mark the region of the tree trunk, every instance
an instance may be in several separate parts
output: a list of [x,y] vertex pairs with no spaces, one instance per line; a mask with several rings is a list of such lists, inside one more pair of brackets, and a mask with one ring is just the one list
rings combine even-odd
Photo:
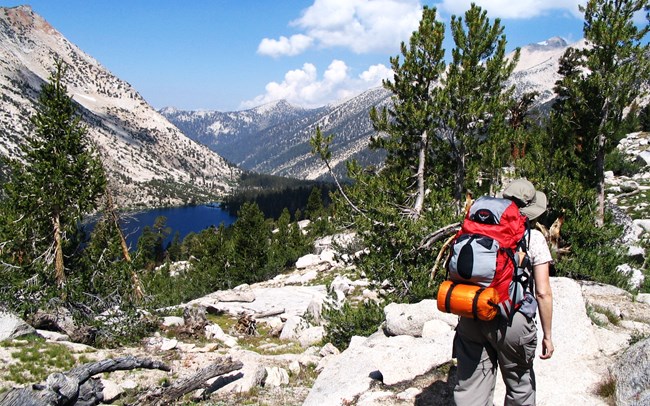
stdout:
[[123,256],[126,261],[130,263],[131,260],[127,244],[123,233],[119,224],[119,218],[114,207],[112,196],[109,189],[107,187],[106,191],[107,201],[106,209],[111,220],[114,224],[117,231],[119,237]]
[[0,395],[0,404],[4,406],[21,406],[25,405],[42,406],[60,405],[64,406],[76,404],[80,394],[80,390],[83,386],[83,398],[102,400],[104,396],[100,393],[103,389],[101,384],[84,385],[93,376],[101,373],[122,370],[129,370],[137,368],[158,369],[165,371],[170,371],[169,367],[162,362],[149,359],[141,359],[130,356],[120,358],[103,360],[99,362],[84,364],[65,373],[54,373],[49,375],[45,383],[41,385],[33,385],[27,388],[15,389]]
[[[106,209],[107,213],[114,225],[120,240],[123,258],[128,263],[132,262],[127,244],[123,233],[119,224],[119,218],[114,206],[111,191],[106,187]],[[133,286],[133,296],[136,301],[140,301],[144,296],[144,289],[137,273],[133,270],[131,270],[131,278]]]
[[427,132],[425,129],[421,135],[419,154],[418,158],[417,181],[417,195],[411,215],[413,220],[419,219],[423,207],[425,195],[425,172],[426,156],[428,145],[428,137]]
[[465,154],[463,146],[459,146],[456,167],[455,181],[454,188],[454,198],[456,205],[457,214],[460,214],[461,210],[461,202],[463,198],[463,187],[465,179]]
[[598,138],[599,148],[596,159],[596,169],[598,178],[597,189],[597,193],[598,205],[596,223],[597,227],[602,227],[604,223],[604,213],[605,209],[604,198],[604,192],[605,188],[604,181],[604,137],[601,132]]
[[206,381],[214,377],[229,373],[233,371],[241,369],[244,365],[239,361],[234,361],[229,357],[216,359],[214,364],[200,370],[190,377],[177,381],[168,387],[160,389],[150,392],[139,398],[136,404],[141,405],[168,405],[187,393],[203,387],[207,387]]
[[62,288],[65,283],[65,275],[63,255],[62,246],[62,234],[60,222],[60,216],[56,213],[52,219],[53,225],[53,231],[55,243],[54,249],[55,251],[55,278],[58,286]]
[[598,129],[598,147],[595,165],[596,165],[597,187],[597,197],[598,203],[596,223],[597,227],[602,227],[604,223],[605,199],[604,171],[605,151],[605,144],[607,140],[606,138],[605,129],[606,124],[609,118],[609,109],[610,103],[609,99],[606,99],[603,108],[603,114]]

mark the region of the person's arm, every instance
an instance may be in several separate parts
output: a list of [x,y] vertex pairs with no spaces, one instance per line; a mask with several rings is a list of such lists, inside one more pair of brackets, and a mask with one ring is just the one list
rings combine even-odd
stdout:
[[554,349],[552,338],[552,325],[553,305],[552,292],[549,277],[549,262],[533,266],[533,274],[535,283],[536,297],[538,304],[539,315],[543,334],[541,359],[549,359],[553,355]]

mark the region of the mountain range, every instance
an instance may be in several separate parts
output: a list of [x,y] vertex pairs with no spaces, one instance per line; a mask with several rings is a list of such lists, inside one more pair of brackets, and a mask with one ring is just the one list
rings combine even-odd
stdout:
[[80,50],[28,6],[0,9],[0,155],[20,158],[21,154],[18,146],[33,129],[29,118],[33,116],[40,88],[53,71],[55,59],[60,59],[68,66],[63,80],[72,99],[77,103],[89,136],[103,163],[112,193],[119,207],[178,205],[198,201],[215,200],[227,193],[236,185],[240,170],[203,145],[189,138],[146,102],[130,84],[113,75],[97,61]]
[[[33,116],[40,88],[52,71],[55,59],[62,59],[68,66],[64,81],[72,98],[78,105],[90,137],[105,167],[111,190],[120,207],[177,205],[219,198],[236,187],[242,169],[302,179],[329,179],[325,166],[311,151],[309,141],[319,126],[325,135],[335,134],[331,162],[338,174],[345,175],[345,161],[353,157],[364,165],[381,165],[382,154],[368,149],[369,136],[374,134],[368,111],[373,107],[381,108],[391,104],[391,94],[381,87],[371,89],[355,97],[315,109],[306,109],[281,100],[248,110],[228,112],[208,111],[184,111],[169,107],[157,111],[147,103],[131,85],[112,74],[97,61],[70,42],[27,5],[0,9],[0,155],[20,157],[19,143],[34,130],[29,118]],[[557,78],[558,61],[569,45],[562,38],[552,38],[544,42],[522,47],[520,60],[510,80],[519,93],[534,91],[539,93],[536,103],[542,106],[554,97],[552,89]],[[571,46],[585,46],[582,41]]]
[[[380,86],[347,100],[315,109],[304,109],[282,101],[273,102],[250,110],[230,112],[206,111],[185,111],[172,108],[163,108],[160,112],[191,138],[206,145],[243,169],[259,172],[303,179],[320,179],[328,176],[324,164],[311,153],[309,140],[315,133],[317,125],[326,134],[336,134],[331,148],[333,165],[338,175],[345,175],[345,161],[353,157],[363,164],[381,164],[382,155],[367,148],[370,135],[375,134],[368,114],[371,107],[383,108],[391,103],[391,93]],[[520,59],[510,79],[510,84],[515,85],[515,96],[534,91],[539,94],[535,102],[538,106],[545,105],[554,98],[553,86],[560,77],[558,73],[559,59],[570,45],[563,38],[556,37],[523,47],[520,51]],[[584,40],[570,46],[584,48]]]

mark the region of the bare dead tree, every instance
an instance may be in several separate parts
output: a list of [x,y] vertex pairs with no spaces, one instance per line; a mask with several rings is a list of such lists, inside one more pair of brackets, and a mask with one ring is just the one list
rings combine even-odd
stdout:
[[[105,214],[107,217],[113,224],[120,240],[120,243],[124,260],[128,263],[132,262],[124,234],[119,223],[119,216],[113,202],[112,194],[109,186],[107,184],[105,192],[106,198]],[[136,300],[141,300],[144,296],[144,290],[141,282],[135,270],[131,270],[131,278],[133,285],[133,295]]]
[[[122,370],[130,370],[138,368],[155,369],[170,372],[170,367],[160,361],[144,358],[138,358],[131,356],[84,364],[67,372],[50,374],[44,383],[25,388],[15,389],[0,395],[0,404],[4,406],[63,406],[74,405],[80,402],[86,405],[97,405],[103,401],[103,386],[98,379],[92,379],[95,375]],[[204,387],[208,387],[207,381],[215,377],[241,369],[244,365],[239,361],[234,361],[229,357],[217,358],[214,363],[200,370],[188,377],[177,381],[167,387],[157,387],[141,395],[136,402],[137,405],[166,405],[170,404],[189,392]]]
[[103,398],[101,392],[104,387],[96,382],[89,382],[89,378],[101,373],[122,370],[130,370],[138,368],[155,369],[170,371],[169,367],[160,361],[138,358],[130,356],[120,358],[103,360],[103,361],[84,364],[64,373],[57,372],[49,375],[44,384],[35,385],[20,389],[15,389],[0,395],[0,403],[4,406],[22,406],[26,405],[41,406],[59,406],[74,405],[82,392],[86,399],[92,398],[97,399],[97,403],[87,403],[91,404],[98,404]]
[[229,357],[216,359],[214,363],[198,371],[191,376],[175,382],[167,388],[159,388],[144,395],[139,398],[136,405],[150,405],[154,406],[161,405],[168,405],[188,393],[197,389],[208,387],[207,381],[214,377],[229,373],[242,368],[243,364],[239,361],[234,361]]

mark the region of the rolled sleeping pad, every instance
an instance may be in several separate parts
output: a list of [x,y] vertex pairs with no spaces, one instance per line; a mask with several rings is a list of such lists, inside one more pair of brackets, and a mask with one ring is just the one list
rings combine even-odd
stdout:
[[437,307],[442,312],[450,313],[469,318],[488,321],[493,319],[498,313],[498,307],[499,297],[496,289],[490,287],[486,288],[477,285],[459,284],[447,280],[440,285],[437,297]]

